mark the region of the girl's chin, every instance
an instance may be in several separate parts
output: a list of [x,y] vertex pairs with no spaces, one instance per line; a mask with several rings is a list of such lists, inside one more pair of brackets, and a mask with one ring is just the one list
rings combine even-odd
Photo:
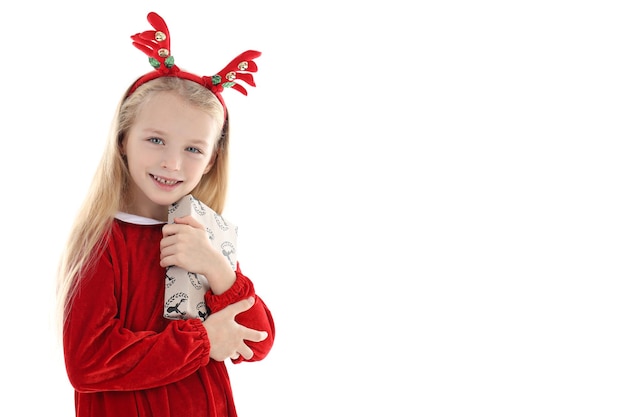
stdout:
[[151,202],[159,206],[168,207],[172,204],[178,201],[183,197],[189,193],[184,190],[180,189],[173,192],[163,193],[161,192],[153,194],[150,198]]

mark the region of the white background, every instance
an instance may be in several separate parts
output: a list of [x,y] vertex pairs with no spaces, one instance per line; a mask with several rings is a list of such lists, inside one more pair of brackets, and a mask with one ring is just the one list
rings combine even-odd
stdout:
[[256,82],[246,98],[231,90],[225,94],[232,118],[232,180],[225,217],[239,225],[241,265],[273,312],[277,328],[275,348],[263,362],[229,367],[240,416],[625,416],[626,350],[624,289],[625,215],[626,14],[618,1],[316,1],[135,1],[77,2],[62,1],[6,2],[0,5],[3,199],[2,300],[3,323],[0,404],[14,416],[73,416],[73,391],[67,380],[52,320],[55,269],[68,229],[97,164],[117,99],[135,78],[151,69],[144,54],[130,45],[130,35],[151,28],[144,17],[153,9],[166,19],[172,34],[172,52],[179,67],[207,75],[217,72],[238,53],[248,49],[262,50]]

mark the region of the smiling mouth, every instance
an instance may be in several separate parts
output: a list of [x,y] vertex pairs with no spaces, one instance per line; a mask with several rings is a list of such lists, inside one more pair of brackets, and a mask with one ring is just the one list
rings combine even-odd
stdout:
[[157,182],[164,185],[174,185],[180,182],[181,181],[175,180],[170,180],[154,175],[150,174],[153,179]]

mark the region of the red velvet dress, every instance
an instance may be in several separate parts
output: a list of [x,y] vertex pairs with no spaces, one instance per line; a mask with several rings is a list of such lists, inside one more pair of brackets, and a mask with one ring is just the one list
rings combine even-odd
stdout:
[[[170,320],[163,318],[165,269],[159,266],[161,231],[163,224],[134,224],[115,219],[111,235],[102,255],[81,282],[67,321],[64,334],[64,353],[68,378],[75,390],[76,417],[119,417],[148,416],[152,417],[237,416],[226,365],[209,358],[210,341],[200,319]],[[253,283],[237,269],[235,284],[222,295],[206,294],[205,298],[210,312],[215,312],[232,303],[251,296],[256,296],[256,303],[251,309],[238,315],[236,320],[244,326],[268,332],[268,337],[262,342],[246,342],[254,352],[253,361],[262,360],[268,353],[274,341],[274,323],[270,312],[264,303],[255,293]]]

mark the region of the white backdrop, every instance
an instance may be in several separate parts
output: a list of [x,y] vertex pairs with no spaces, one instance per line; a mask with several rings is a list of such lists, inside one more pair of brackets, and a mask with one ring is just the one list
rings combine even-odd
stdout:
[[232,182],[225,216],[239,225],[241,265],[274,313],[277,329],[275,348],[263,362],[230,366],[235,397],[241,417],[264,416],[623,416],[626,362],[624,324],[625,177],[626,27],[620,1],[436,1],[425,2],[321,1],[312,3],[281,0],[224,2],[156,1],[60,2],[5,2],[0,8],[3,42],[2,60],[3,202],[3,295],[4,327],[0,403],[15,416],[73,416],[73,392],[66,377],[51,318],[56,264],[67,232],[99,158],[115,104],[129,83],[150,69],[145,56],[131,45],[130,35],[150,28],[144,16],[153,9],[168,21],[176,64],[191,71],[212,74],[245,49],[261,50],[256,88],[250,88],[248,97],[226,92],[232,120]]

